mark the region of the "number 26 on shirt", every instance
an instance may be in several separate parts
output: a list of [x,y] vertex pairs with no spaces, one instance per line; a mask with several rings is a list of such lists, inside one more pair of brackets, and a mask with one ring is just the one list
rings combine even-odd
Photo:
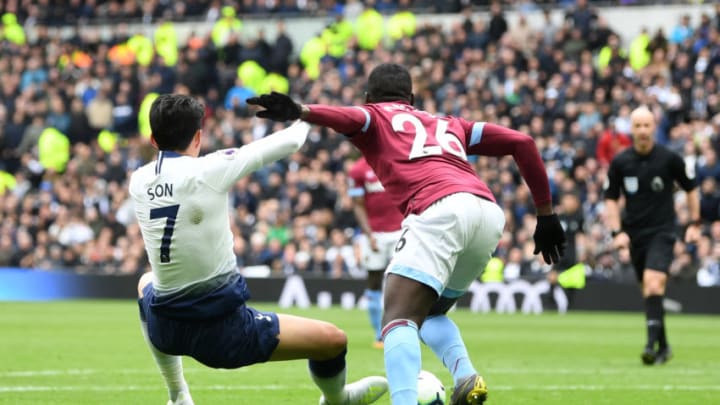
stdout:
[[[394,131],[399,132],[405,130],[405,124],[409,124],[413,126],[415,134],[410,153],[408,158],[411,160],[429,156],[440,155],[445,152],[450,153],[464,160],[467,160],[467,156],[461,141],[454,134],[446,132],[449,124],[447,120],[438,118],[434,134],[428,134],[426,128],[416,116],[406,113],[401,113],[393,116],[391,123]],[[428,145],[428,137],[435,138],[437,145]]]

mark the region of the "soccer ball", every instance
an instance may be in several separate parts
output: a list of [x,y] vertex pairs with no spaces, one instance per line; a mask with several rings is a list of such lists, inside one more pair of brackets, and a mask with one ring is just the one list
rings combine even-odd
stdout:
[[445,388],[442,382],[433,374],[425,370],[423,370],[419,373],[417,382],[418,382],[417,388],[418,392],[418,405],[445,405],[446,395]]

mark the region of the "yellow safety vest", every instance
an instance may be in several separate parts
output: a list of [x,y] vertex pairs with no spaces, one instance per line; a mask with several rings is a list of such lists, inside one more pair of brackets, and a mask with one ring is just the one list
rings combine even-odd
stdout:
[[58,173],[64,172],[70,157],[70,143],[67,137],[57,129],[48,126],[41,134],[38,140],[38,150],[39,160],[43,167],[50,169]]
[[160,95],[157,93],[151,92],[146,95],[140,105],[138,113],[138,125],[139,131],[142,136],[146,138],[150,138],[152,132],[150,124],[150,120],[149,115],[152,104]]
[[304,67],[309,78],[316,79],[319,77],[320,66],[320,62],[327,52],[327,44],[319,37],[314,37],[306,42],[303,47],[300,54],[300,60]]
[[174,26],[172,22],[165,22],[159,26],[154,35],[155,47],[156,51],[163,59],[166,65],[171,67],[176,65],[178,60],[178,47],[177,34]]
[[384,34],[383,29],[384,20],[382,15],[374,9],[366,9],[358,18],[356,24],[356,29],[359,47],[366,50],[374,50],[379,44]]
[[482,282],[504,282],[504,263],[500,258],[494,257],[489,260],[483,273],[481,277]]
[[580,289],[584,288],[586,283],[585,268],[585,263],[578,263],[573,266],[558,275],[558,283],[561,287],[566,288]]
[[406,10],[404,11],[400,11],[391,17],[388,22],[388,29],[389,35],[394,41],[405,37],[411,37],[415,34],[416,28],[416,16],[410,11]]
[[629,59],[630,64],[634,71],[639,71],[650,63],[651,56],[647,49],[651,38],[646,34],[642,34],[633,40],[630,46]]
[[5,171],[0,171],[0,196],[4,195],[8,191],[14,189],[17,184],[16,178],[11,174]]
[[133,51],[136,56],[136,60],[139,65],[143,66],[147,66],[151,64],[154,56],[154,49],[152,41],[148,38],[140,34],[136,34],[130,38],[127,42],[128,47]]

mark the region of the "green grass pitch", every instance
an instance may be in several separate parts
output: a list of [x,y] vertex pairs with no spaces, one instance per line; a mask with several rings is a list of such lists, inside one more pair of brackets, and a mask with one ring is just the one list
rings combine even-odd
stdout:
[[[673,315],[668,317],[669,336],[676,357],[665,366],[643,367],[639,357],[645,334],[642,314],[584,313],[529,315],[477,314],[458,310],[451,315],[460,325],[476,366],[486,378],[490,391],[489,404],[695,404],[720,404],[720,317]],[[167,401],[165,388],[140,334],[135,303],[130,301],[70,301],[43,303],[0,303],[0,404],[163,404]],[[320,394],[308,378],[306,362],[300,361],[258,365],[238,370],[210,370],[188,359],[185,363],[186,376],[197,404],[316,404]],[[310,309],[289,312],[331,321],[345,329],[349,337],[348,373],[350,381],[366,375],[383,373],[382,351],[371,348],[372,337],[365,312],[358,311]],[[437,375],[450,388],[451,378],[431,352],[424,347],[423,367]],[[266,310],[277,310],[274,306],[262,304],[257,307]],[[387,395],[377,403],[390,404]]]

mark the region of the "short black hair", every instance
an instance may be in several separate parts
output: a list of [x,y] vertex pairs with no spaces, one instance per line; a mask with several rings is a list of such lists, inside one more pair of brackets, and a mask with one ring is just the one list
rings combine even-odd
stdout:
[[196,132],[201,128],[205,110],[204,105],[192,97],[178,94],[162,94],[152,103],[149,116],[152,135],[159,149],[169,151],[181,151],[186,149],[190,144]]
[[381,64],[374,68],[370,74],[368,80],[368,102],[404,101],[412,102],[412,81],[408,70],[403,66],[396,64]]

